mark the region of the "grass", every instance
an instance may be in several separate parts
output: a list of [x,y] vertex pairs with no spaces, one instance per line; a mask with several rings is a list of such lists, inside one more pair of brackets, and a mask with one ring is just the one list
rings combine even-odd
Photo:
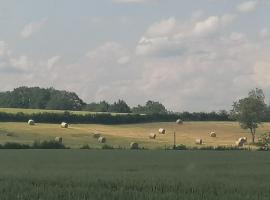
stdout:
[[[203,146],[229,146],[234,145],[236,140],[241,137],[248,137],[249,142],[251,140],[249,132],[240,128],[238,123],[234,122],[186,122],[183,126],[172,123],[151,123],[143,124],[121,125],[111,125],[79,124],[71,125],[69,129],[62,129],[58,124],[38,124],[35,126],[30,126],[25,123],[0,123],[0,143],[11,142],[17,142],[26,144],[30,144],[37,140],[48,140],[53,139],[58,136],[61,136],[65,145],[74,148],[78,148],[87,144],[93,148],[100,148],[101,146],[96,139],[93,138],[93,133],[100,133],[107,138],[107,144],[111,146],[127,148],[131,142],[138,142],[141,147],[152,149],[162,149],[173,144],[173,133],[175,130],[177,137],[177,144],[184,144],[188,146],[195,146],[194,142],[196,138],[202,138],[204,143]],[[262,127],[258,129],[258,135],[262,133],[270,131],[270,123],[265,123]],[[165,128],[168,132],[164,135],[159,135],[157,132],[159,128]],[[157,140],[149,139],[149,133],[157,133]],[[210,131],[214,131],[218,134],[216,138],[209,137]]]
[[72,150],[0,150],[0,157],[1,162],[0,169],[0,188],[1,200],[19,199],[22,200],[34,200],[38,199],[47,200],[81,200],[86,199],[105,200],[109,199],[116,200],[137,199],[158,200],[179,199],[192,200],[196,199],[205,200],[226,200],[230,199],[237,200],[266,200],[270,199],[270,184],[269,179],[270,175],[269,166],[270,164],[268,152],[230,152],[186,151],[182,152],[166,151],[121,151]]

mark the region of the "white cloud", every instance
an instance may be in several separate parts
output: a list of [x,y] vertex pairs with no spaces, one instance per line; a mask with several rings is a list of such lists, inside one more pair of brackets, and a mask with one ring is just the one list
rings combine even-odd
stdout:
[[49,58],[47,62],[47,65],[48,69],[52,69],[57,63],[61,58],[60,56],[55,56],[50,58]]
[[125,64],[129,63],[131,58],[128,56],[122,56],[124,57],[120,57],[117,62],[120,64]]
[[175,18],[173,17],[170,18],[156,23],[155,23],[149,27],[146,33],[147,36],[150,37],[160,37],[169,35],[173,33],[177,27],[177,23]]
[[29,22],[31,23],[26,24],[20,33],[21,37],[26,39],[27,38],[31,37],[34,34],[41,30],[42,27],[46,24],[47,20],[47,18],[44,18],[39,21]]
[[265,38],[269,36],[270,36],[270,31],[268,27],[264,27],[260,32],[261,33],[259,33],[261,37]]
[[220,31],[226,26],[231,23],[232,23],[236,16],[229,14],[221,16],[210,16],[202,20],[194,21],[193,17],[191,21],[184,23],[179,23],[175,18],[171,18],[157,22],[150,26],[143,37],[140,40],[136,48],[137,55],[153,55],[164,56],[169,55],[173,56],[178,55],[182,55],[186,50],[188,46],[192,44],[201,37],[207,37]]
[[239,12],[246,13],[254,11],[256,8],[258,3],[256,2],[258,1],[247,1],[237,6],[237,9]]
[[194,34],[199,35],[206,35],[210,33],[214,32],[218,29],[220,25],[220,21],[219,17],[215,16],[210,16],[210,17],[203,21],[198,22],[195,24],[194,31],[193,29]]
[[253,77],[254,79],[260,87],[269,87],[270,85],[270,61],[258,61],[254,66],[254,72]]

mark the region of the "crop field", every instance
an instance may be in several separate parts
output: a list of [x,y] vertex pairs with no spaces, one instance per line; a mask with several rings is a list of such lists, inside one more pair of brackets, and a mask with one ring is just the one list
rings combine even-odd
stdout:
[[226,200],[230,199],[237,200],[270,200],[270,156],[268,152],[250,152],[228,151],[224,152],[192,151],[129,151],[107,150],[102,151],[94,150],[0,150],[1,163],[0,168],[0,188],[1,200],[19,199],[24,200],[84,200],[88,199],[103,200],[111,199],[116,200],[145,200],[157,200],[180,199],[191,200],[195,199],[206,200]]
[[[236,140],[241,137],[247,137],[250,142],[250,136],[249,132],[240,128],[238,123],[234,122],[185,122],[184,125],[178,125],[175,123],[150,123],[142,124],[120,125],[107,125],[85,124],[71,124],[69,128],[67,129],[60,128],[60,125],[56,124],[37,124],[34,126],[30,126],[26,123],[2,123],[0,125],[0,143],[13,142],[17,142],[25,144],[30,144],[35,141],[52,140],[56,137],[62,137],[65,145],[72,148],[78,148],[87,144],[93,148],[100,148],[102,145],[98,143],[97,139],[92,138],[94,133],[99,133],[107,139],[107,144],[114,147],[128,148],[131,142],[137,142],[142,147],[150,149],[163,149],[173,144],[173,134],[175,131],[177,144],[184,144],[188,146],[195,146],[195,140],[199,138],[203,139],[203,146],[230,146],[234,145]],[[258,134],[270,131],[270,123],[265,123],[257,132]],[[217,138],[210,138],[209,133],[214,130],[217,134]],[[156,133],[158,137],[154,140],[149,138],[149,133]],[[164,128],[167,133],[163,135],[158,133],[159,128]]]

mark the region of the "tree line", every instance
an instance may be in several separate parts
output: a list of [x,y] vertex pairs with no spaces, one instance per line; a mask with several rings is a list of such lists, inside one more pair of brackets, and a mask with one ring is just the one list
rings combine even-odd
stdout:
[[164,105],[158,102],[153,101],[149,101],[143,106],[139,105],[136,107],[131,108],[124,100],[119,100],[111,104],[105,101],[102,101],[98,103],[91,103],[87,104],[75,93],[62,90],[57,90],[53,88],[27,87],[20,87],[13,90],[14,91],[0,92],[0,107],[5,108],[15,108],[38,109],[60,110],[83,111],[100,112],[121,113],[154,114],[164,114],[168,113]]

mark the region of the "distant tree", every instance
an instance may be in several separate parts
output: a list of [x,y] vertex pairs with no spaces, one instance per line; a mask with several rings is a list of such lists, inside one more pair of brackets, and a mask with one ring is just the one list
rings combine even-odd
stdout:
[[131,113],[131,109],[130,108],[125,101],[121,100],[118,100],[118,102],[116,102],[111,105],[110,105],[108,110],[109,112],[122,113]]
[[98,103],[93,103],[87,104],[84,108],[84,110],[94,112],[108,112],[109,108],[109,106],[110,106],[108,102],[104,101],[102,101]]
[[240,124],[243,129],[249,129],[252,137],[252,142],[254,143],[255,142],[256,130],[258,127],[262,122],[265,117],[267,107],[265,103],[265,97],[263,91],[260,89],[256,88],[255,90],[250,91],[248,97],[241,99],[233,104],[233,108],[231,112],[232,117],[236,119]]
[[145,106],[138,105],[138,106],[133,108],[132,111],[135,113],[152,114],[165,114],[169,112],[166,109],[164,105],[158,102],[152,101],[147,101]]
[[14,91],[6,92],[0,92],[0,107],[21,108],[47,109],[53,109],[76,110],[80,110],[85,104],[75,93],[71,92],[56,90],[53,88],[46,89],[37,87],[20,87],[13,90]]

